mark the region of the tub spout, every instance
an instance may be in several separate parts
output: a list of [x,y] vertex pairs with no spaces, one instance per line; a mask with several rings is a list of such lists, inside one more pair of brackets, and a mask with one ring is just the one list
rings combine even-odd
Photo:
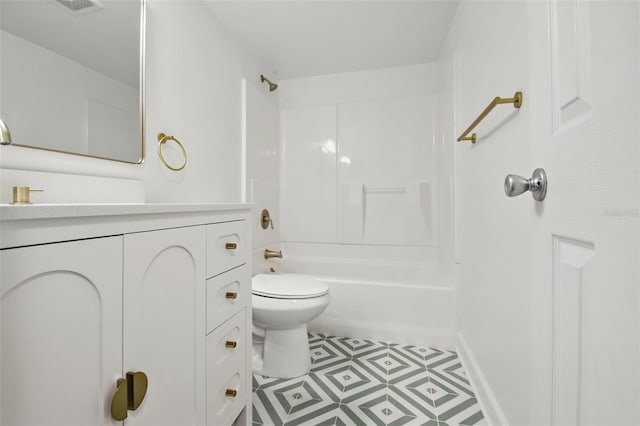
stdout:
[[265,259],[276,258],[283,258],[282,253],[281,251],[277,251],[266,249],[265,248],[264,257]]

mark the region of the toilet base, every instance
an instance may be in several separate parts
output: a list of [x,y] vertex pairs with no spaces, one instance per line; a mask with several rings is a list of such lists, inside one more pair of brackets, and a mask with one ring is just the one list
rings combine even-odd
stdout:
[[311,365],[310,358],[310,354],[306,324],[302,324],[294,328],[285,330],[265,330],[263,352],[264,356],[261,371],[253,370],[258,374],[269,377],[286,378],[292,378],[301,376],[308,373]]

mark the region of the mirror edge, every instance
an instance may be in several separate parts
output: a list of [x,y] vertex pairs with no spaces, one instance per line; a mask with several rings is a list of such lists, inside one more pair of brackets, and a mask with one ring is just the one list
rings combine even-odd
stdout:
[[146,80],[145,76],[146,48],[146,0],[140,0],[140,43],[139,90],[139,96],[140,140],[141,148],[140,153],[140,157],[136,160],[129,161],[125,160],[99,156],[55,149],[46,147],[41,147],[30,145],[25,145],[14,142],[2,145],[34,149],[43,151],[54,152],[71,155],[113,161],[128,164],[143,164],[146,157],[146,153],[145,126],[146,128],[145,111]]
[[140,16],[140,73],[139,71],[140,99],[139,111],[140,117],[140,137],[141,147],[140,158],[132,164],[143,164],[146,158],[146,110],[145,106],[146,92],[146,4],[147,0],[141,0],[140,7],[141,7]]

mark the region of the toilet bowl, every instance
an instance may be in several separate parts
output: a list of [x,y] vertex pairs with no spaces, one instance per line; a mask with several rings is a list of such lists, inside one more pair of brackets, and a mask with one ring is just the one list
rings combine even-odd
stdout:
[[323,312],[326,308],[330,299],[328,285],[312,277],[299,274],[257,274],[252,279],[252,308],[254,331],[254,352],[254,372],[264,376],[282,378],[291,378],[301,376],[308,373],[310,366],[310,354],[307,333],[307,323]]

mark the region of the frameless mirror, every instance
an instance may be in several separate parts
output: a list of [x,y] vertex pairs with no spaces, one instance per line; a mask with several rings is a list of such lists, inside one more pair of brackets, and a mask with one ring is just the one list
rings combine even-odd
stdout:
[[10,129],[14,145],[36,148],[132,163],[141,163],[144,155],[143,140],[144,0],[1,0],[0,5],[0,111],[5,122]]

